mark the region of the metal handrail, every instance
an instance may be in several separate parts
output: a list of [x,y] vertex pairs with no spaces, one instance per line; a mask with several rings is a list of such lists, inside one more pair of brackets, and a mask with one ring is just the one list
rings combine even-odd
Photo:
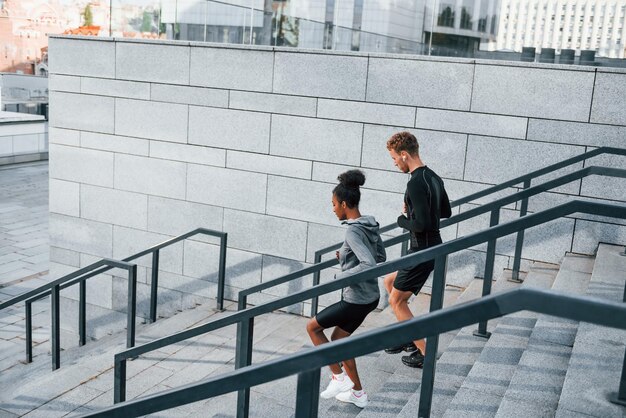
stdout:
[[[544,290],[520,288],[433,312],[426,315],[328,343],[261,363],[238,369],[225,375],[207,378],[197,382],[157,393],[85,414],[84,417],[137,417],[236,391],[241,391],[248,388],[298,374],[296,417],[316,417],[317,413],[321,367],[350,358],[354,358],[379,351],[391,345],[399,345],[407,340],[428,339],[443,333],[465,327],[481,321],[485,321],[525,310],[620,329],[626,329],[626,308],[624,304],[597,299],[572,296]],[[419,409],[419,417],[428,417],[430,410]]]
[[[448,255],[486,242],[494,242],[499,238],[523,230],[575,213],[584,213],[626,219],[626,206],[613,204],[573,200],[547,210],[526,216],[510,222],[493,226],[486,230],[440,244],[392,261],[386,262],[352,275],[303,290],[280,299],[242,310],[223,318],[168,336],[153,341],[144,345],[128,349],[115,355],[114,390],[114,403],[125,401],[126,383],[126,363],[128,359],[214,330],[229,325],[238,324],[237,347],[235,364],[238,369],[251,364],[254,317],[344,288],[361,281],[370,279],[431,260],[435,259],[435,273],[431,301],[431,311],[442,308],[443,302],[443,289],[445,285],[445,266]],[[238,400],[238,416],[246,416],[249,402],[249,389],[244,389]],[[426,364],[434,363],[436,349],[427,349]]]
[[[626,149],[611,147],[600,147],[595,149],[542,168],[466,196],[451,202],[451,208],[455,207],[519,184],[523,184],[524,189],[529,188],[533,179],[550,173],[596,156],[604,154],[619,155],[626,155]],[[517,234],[512,273],[512,280],[519,281],[519,274],[524,235],[523,230]],[[314,259],[315,264],[321,262],[322,256],[341,247],[342,243],[336,243],[315,252]],[[520,218],[527,214],[528,201],[526,197],[522,202],[520,209]],[[393,223],[380,228],[381,233],[390,231],[398,227],[396,223]],[[319,272],[314,272],[313,285],[320,284],[320,277]],[[312,302],[312,315],[316,314],[317,306],[317,298]],[[403,256],[406,252],[405,242],[403,243]]]
[[[227,241],[227,233],[204,228],[197,229],[167,240],[121,260],[104,259],[69,274],[37,288],[0,303],[1,310],[20,302],[25,301],[26,318],[26,362],[32,362],[32,303],[45,297],[52,295],[52,353],[53,371],[60,366],[60,360],[58,291],[79,283],[80,287],[79,292],[79,345],[83,346],[86,342],[86,280],[115,268],[123,268],[129,270],[129,284],[127,322],[127,347],[133,347],[135,343],[136,287],[136,264],[129,264],[128,262],[152,253],[152,266],[150,308],[150,322],[155,322],[157,318],[157,312],[159,257],[159,251],[164,248],[190,237],[200,234],[220,237],[220,252],[217,297],[217,309],[223,312]],[[131,267],[133,271],[131,280]]]
[[[107,270],[113,268],[120,268],[128,270],[128,296],[127,325],[127,347],[134,346],[135,338],[136,290],[136,282],[137,268],[136,264],[105,258],[81,269],[27,292],[0,303],[1,310],[25,300],[26,322],[26,362],[32,362],[32,302],[43,297],[42,294],[51,295],[51,351],[52,371],[60,368],[60,289],[70,286],[66,283],[72,280],[72,284],[81,283],[80,297],[84,300],[84,283],[90,277],[89,273],[104,266]],[[80,315],[84,322],[85,312],[84,305],[80,303]]]
[[[590,166],[535,186],[523,190],[453,216],[440,222],[440,227],[443,228],[458,223],[488,212],[498,211],[503,207],[511,203],[528,198],[571,182],[592,175],[598,175],[622,178],[626,178],[626,169],[621,169],[605,167]],[[247,305],[247,296],[254,293],[312,274],[317,274],[324,269],[339,264],[335,258],[321,262],[321,256],[319,261],[312,266],[288,274],[275,279],[269,280],[238,292],[238,310],[244,309]],[[398,244],[398,236],[382,242],[385,247]],[[311,317],[317,315],[317,298],[313,298],[312,304]],[[410,237],[408,232],[399,236],[403,242]],[[330,248],[335,249],[336,245],[317,251],[322,253]],[[497,219],[490,226],[497,224]],[[490,279],[483,282],[490,283]]]

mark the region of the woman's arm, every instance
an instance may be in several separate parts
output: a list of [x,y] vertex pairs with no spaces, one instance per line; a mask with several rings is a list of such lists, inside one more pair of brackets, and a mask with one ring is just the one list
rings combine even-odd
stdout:
[[351,249],[359,261],[359,265],[343,271],[335,276],[338,278],[342,278],[372,267],[376,265],[376,261],[372,255],[368,247],[364,242],[366,238],[363,233],[358,230],[358,227],[351,227],[347,229],[345,241]]

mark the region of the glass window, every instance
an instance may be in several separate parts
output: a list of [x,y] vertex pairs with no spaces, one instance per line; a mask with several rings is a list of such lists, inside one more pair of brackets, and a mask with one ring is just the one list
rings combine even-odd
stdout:
[[440,10],[438,18],[438,26],[449,27],[454,27],[454,17],[455,19],[454,4],[449,4],[441,3],[440,6]]
[[461,15],[460,28],[462,29],[466,29],[471,30],[473,22],[472,21],[472,17],[467,8],[466,7],[462,7],[461,11]]

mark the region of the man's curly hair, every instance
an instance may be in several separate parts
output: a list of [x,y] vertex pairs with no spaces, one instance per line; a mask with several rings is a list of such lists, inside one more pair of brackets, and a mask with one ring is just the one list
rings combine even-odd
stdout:
[[419,145],[417,140],[414,135],[407,131],[404,131],[393,134],[388,140],[387,143],[387,150],[393,150],[398,154],[402,151],[406,151],[409,155],[414,156],[419,155]]

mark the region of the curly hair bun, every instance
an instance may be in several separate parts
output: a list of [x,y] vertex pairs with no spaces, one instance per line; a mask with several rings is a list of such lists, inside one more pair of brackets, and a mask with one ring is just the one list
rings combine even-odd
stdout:
[[360,170],[350,170],[339,175],[338,178],[340,184],[347,188],[357,188],[365,183],[365,174]]

